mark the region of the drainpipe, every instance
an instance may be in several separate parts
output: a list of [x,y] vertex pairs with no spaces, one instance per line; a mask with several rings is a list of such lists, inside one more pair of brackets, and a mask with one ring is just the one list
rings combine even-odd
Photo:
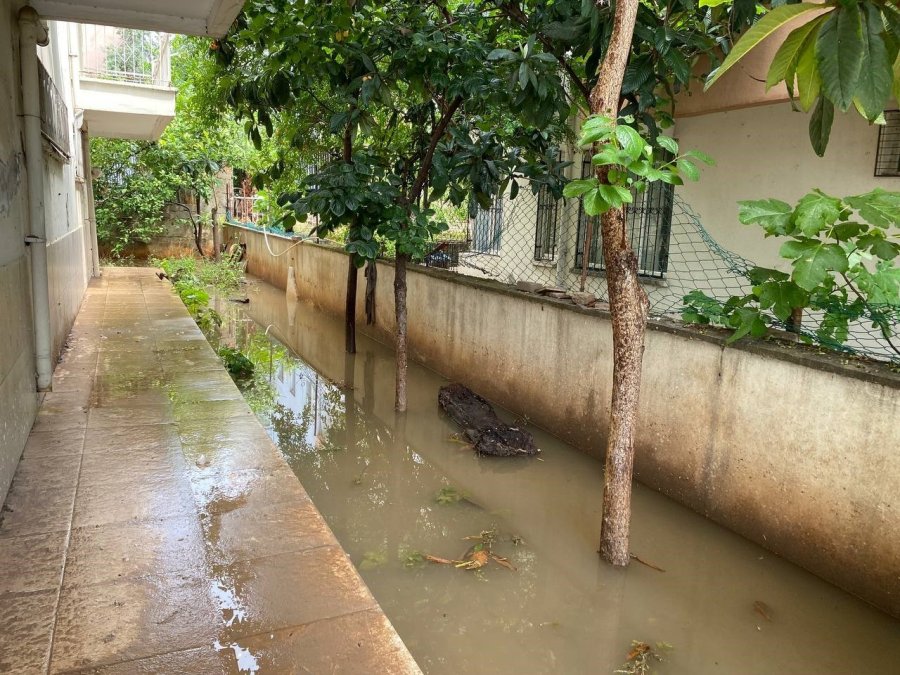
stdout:
[[44,165],[41,133],[40,100],[37,45],[46,46],[49,42],[49,35],[38,14],[32,7],[25,6],[21,9],[18,15],[20,38],[20,60],[22,91],[30,233],[25,239],[31,250],[32,297],[37,377],[37,389],[44,392],[50,388],[52,379],[50,319],[44,198]]
[[98,279],[101,275],[99,260],[98,243],[96,224],[96,217],[93,184],[93,171],[91,159],[89,130],[86,121],[80,133],[82,145],[83,167],[85,183],[85,190],[88,214],[88,234],[90,241],[92,261],[92,276]]

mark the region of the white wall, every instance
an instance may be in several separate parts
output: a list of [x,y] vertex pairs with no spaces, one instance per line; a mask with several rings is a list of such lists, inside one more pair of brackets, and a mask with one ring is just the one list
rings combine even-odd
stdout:
[[680,187],[678,193],[698,214],[704,226],[720,244],[759,264],[785,269],[784,261],[778,256],[779,241],[764,238],[759,227],[740,224],[737,217],[739,200],[773,198],[793,203],[813,188],[841,197],[867,192],[877,187],[896,191],[900,190],[900,178],[875,178],[874,173],[878,128],[869,125],[855,112],[836,115],[829,145],[824,158],[817,157],[811,147],[808,134],[809,115],[792,111],[789,102],[731,111],[679,118],[675,130],[681,149],[702,150],[716,159],[716,166],[703,169],[701,181]]
[[26,179],[19,113],[21,104],[18,70],[18,38],[16,28],[17,3],[0,0],[0,293],[4,306],[3,315],[10,318],[0,322],[0,434],[0,497],[5,495],[36,411],[37,403],[35,388],[28,258],[23,239],[27,231],[27,204]]
[[[30,251],[24,244],[24,236],[29,233],[27,183],[24,159],[17,13],[23,3],[0,0],[0,292],[4,320],[0,322],[0,501],[4,498],[32,425],[37,408],[30,284]],[[52,347],[55,360],[75,318],[88,280],[83,222],[75,181],[76,145],[79,141],[74,125],[72,91],[67,30],[51,26],[51,46],[40,49],[40,56],[67,102],[73,159],[67,163],[44,153],[45,206],[49,272]]]

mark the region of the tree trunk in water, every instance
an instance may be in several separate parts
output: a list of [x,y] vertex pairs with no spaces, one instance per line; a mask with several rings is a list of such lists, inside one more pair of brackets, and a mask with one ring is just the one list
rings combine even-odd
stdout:
[[396,374],[395,409],[399,412],[405,412],[407,408],[407,370],[408,366],[407,343],[407,282],[406,277],[407,255],[398,253],[396,257],[394,287],[396,327]]
[[358,270],[351,254],[348,258],[348,268],[345,311],[345,347],[348,354],[356,354],[356,316],[357,292]]
[[[648,300],[638,278],[637,259],[627,235],[624,208],[604,212],[601,218],[601,239],[610,303],[613,337],[613,388],[606,456],[600,554],[605,561],[618,566],[626,566],[629,561],[628,543],[635,432],[639,399],[645,327],[648,310]],[[591,111],[617,119],[622,82],[629,57],[639,0],[617,0],[610,43],[599,70],[599,78],[590,96]],[[597,175],[602,183],[608,182],[607,171],[600,167]]]
[[[358,269],[355,264],[353,253],[348,258],[348,268],[345,309],[345,348],[347,354],[356,354],[356,313]],[[353,126],[349,124],[345,127],[342,144],[342,161],[347,164],[352,163],[352,134]],[[351,232],[356,222],[354,217],[354,221],[351,225]]]
[[218,221],[218,210],[215,205],[211,210],[211,221],[213,244],[214,253],[213,257],[216,262],[219,262],[221,258],[221,232]]

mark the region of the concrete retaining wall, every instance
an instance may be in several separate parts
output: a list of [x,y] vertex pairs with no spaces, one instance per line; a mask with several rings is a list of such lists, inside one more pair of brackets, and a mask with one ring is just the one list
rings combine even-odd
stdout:
[[[809,350],[750,341],[726,348],[722,334],[694,331],[673,323],[651,322],[647,337],[636,461],[636,479],[900,617],[900,378],[885,368],[844,364],[839,357],[819,355]],[[498,284],[416,267],[409,272],[410,347],[414,358],[449,378],[460,381],[591,455],[600,456],[604,447],[611,383],[611,331],[608,315],[521,293]],[[267,244],[260,232],[230,227],[226,234],[247,244],[248,272],[285,289],[290,265],[294,267],[297,295],[336,315],[343,310],[347,258],[340,250],[269,235]],[[378,266],[377,321],[371,333],[389,343],[393,329],[393,266],[384,262]],[[365,326],[361,301],[358,325]],[[360,299],[366,282],[360,274]]]

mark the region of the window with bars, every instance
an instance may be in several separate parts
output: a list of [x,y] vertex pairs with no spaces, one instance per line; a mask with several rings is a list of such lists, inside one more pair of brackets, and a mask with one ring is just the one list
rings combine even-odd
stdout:
[[[634,202],[626,207],[626,226],[630,242],[638,257],[638,272],[642,277],[663,278],[668,268],[669,248],[674,198],[674,186],[660,182],[654,182],[642,193],[633,193]],[[604,270],[599,218],[594,217],[588,263],[589,270]],[[579,211],[577,245],[574,268],[581,270],[584,251],[584,240],[588,218],[581,204]],[[587,177],[592,170],[591,157],[587,155],[582,165],[582,177]]]
[[554,261],[556,253],[557,231],[560,202],[552,194],[546,186],[541,186],[538,190],[535,240],[534,249],[534,261]]
[[484,209],[476,204],[475,208],[472,239],[472,250],[483,253],[498,254],[500,250],[503,225],[503,198],[497,198],[489,209]]
[[880,126],[875,166],[875,177],[900,177],[900,110],[893,110],[884,112],[885,124]]

